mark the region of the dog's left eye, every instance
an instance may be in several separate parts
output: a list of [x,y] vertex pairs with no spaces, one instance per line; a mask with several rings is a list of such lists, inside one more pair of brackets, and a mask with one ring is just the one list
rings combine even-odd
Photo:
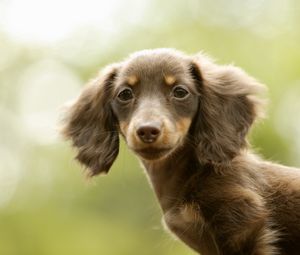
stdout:
[[174,88],[172,93],[175,98],[177,98],[181,99],[187,97],[189,93],[187,90],[182,87],[176,87]]
[[118,95],[119,96],[117,96],[119,100],[124,101],[124,102],[127,101],[131,100],[133,97],[133,95],[132,90],[127,88],[127,89],[122,90]]

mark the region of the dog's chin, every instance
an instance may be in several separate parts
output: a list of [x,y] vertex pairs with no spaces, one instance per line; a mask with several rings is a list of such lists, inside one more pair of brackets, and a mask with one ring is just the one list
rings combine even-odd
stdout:
[[172,153],[173,149],[171,148],[161,148],[149,147],[147,148],[137,149],[133,149],[134,151],[141,159],[149,161],[155,161],[163,159],[167,157]]

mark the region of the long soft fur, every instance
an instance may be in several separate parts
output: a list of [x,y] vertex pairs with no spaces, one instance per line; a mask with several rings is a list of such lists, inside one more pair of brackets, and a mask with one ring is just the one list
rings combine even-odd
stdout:
[[[76,158],[90,170],[90,175],[108,172],[118,153],[119,135],[123,136],[127,144],[137,155],[145,168],[161,206],[166,226],[188,246],[203,255],[267,255],[284,254],[295,255],[300,253],[300,173],[298,169],[286,167],[262,160],[249,151],[246,137],[252,125],[261,113],[262,102],[257,95],[264,90],[264,86],[235,66],[221,66],[202,54],[191,57],[174,50],[164,49],[142,51],[136,53],[123,62],[109,67],[96,79],[84,89],[81,95],[70,108],[64,122],[63,135],[71,140],[78,153]],[[147,134],[151,139],[145,141],[139,134]],[[136,132],[142,128],[144,132]]]
[[117,126],[117,123],[113,115],[109,100],[111,96],[112,88],[118,66],[114,65],[108,67],[95,79],[90,82],[73,105],[69,109],[67,114],[64,118],[64,124],[62,128],[62,132],[65,137],[72,140],[73,145],[78,149],[78,153],[76,159],[90,170],[89,175],[92,176],[101,173],[107,173],[118,154],[119,150],[119,138]]
[[[260,110],[261,100],[253,95],[262,91],[264,87],[237,67],[231,66],[217,66],[212,62],[208,62],[208,59],[199,56],[194,63],[193,69],[194,77],[197,83],[200,94],[199,111],[195,125],[195,138],[198,145],[197,147],[198,157],[203,163],[210,162],[228,162],[238,155],[240,151],[247,145],[246,136],[257,115],[261,115]],[[205,76],[201,76],[200,68]],[[201,63],[202,59],[203,65]]]

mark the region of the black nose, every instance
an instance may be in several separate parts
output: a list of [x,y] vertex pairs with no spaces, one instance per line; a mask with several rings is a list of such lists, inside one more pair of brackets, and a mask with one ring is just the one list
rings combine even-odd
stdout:
[[155,142],[158,137],[160,134],[161,133],[159,125],[154,123],[153,124],[151,123],[152,124],[147,124],[140,126],[137,130],[137,134],[140,139],[145,143],[151,143]]

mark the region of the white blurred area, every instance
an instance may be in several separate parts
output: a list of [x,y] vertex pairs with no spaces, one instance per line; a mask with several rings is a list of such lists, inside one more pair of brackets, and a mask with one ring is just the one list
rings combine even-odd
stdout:
[[16,190],[21,178],[23,171],[21,164],[21,157],[25,139],[24,134],[19,128],[22,124],[17,118],[8,111],[0,107],[0,147],[0,209],[6,205],[10,200],[13,196]]
[[30,66],[24,70],[19,80],[19,98],[20,110],[24,127],[30,136],[30,138],[36,141],[36,142],[47,143],[54,141],[58,137],[56,132],[57,130],[56,126],[59,113],[61,107],[66,101],[76,97],[83,82],[79,78],[74,72],[59,62],[52,59],[45,59]]
[[0,5],[1,9],[0,13],[2,17],[0,22],[5,32],[9,34],[16,39],[25,42],[51,44],[65,39],[71,34],[76,31],[94,28],[109,40],[112,35],[112,37],[130,30],[130,26],[140,25],[141,27],[148,23],[165,25],[168,21],[166,14],[175,14],[174,18],[184,18],[186,9],[189,11],[189,18],[200,20],[213,26],[216,25],[226,26],[234,28],[243,27],[247,27],[262,36],[266,36],[271,37],[291,29],[290,25],[294,15],[298,15],[291,5],[291,1],[286,1],[276,0],[272,1],[258,0],[248,0],[244,1],[234,0],[220,0],[216,1],[198,0],[189,0],[175,3],[177,7],[182,6],[182,11],[173,9],[169,1],[163,1],[159,2],[148,0],[112,0],[108,1],[102,0],[81,0],[77,1],[65,0],[1,0]]
[[[52,43],[64,39],[73,32],[81,28],[96,27],[102,33],[107,36],[117,33],[125,23],[135,22],[142,17],[144,10],[147,6],[145,1],[129,0],[130,1],[114,0],[107,1],[101,0],[87,0],[83,1],[61,0],[12,0],[4,2],[3,7],[3,24],[5,31],[18,40],[34,43]],[[133,10],[124,12],[128,6],[134,6]]]
[[0,160],[1,164],[0,171],[0,208],[5,206],[10,200],[13,196],[16,190],[18,185],[21,178],[21,173],[20,162],[15,160],[15,159],[12,154],[0,147]]

